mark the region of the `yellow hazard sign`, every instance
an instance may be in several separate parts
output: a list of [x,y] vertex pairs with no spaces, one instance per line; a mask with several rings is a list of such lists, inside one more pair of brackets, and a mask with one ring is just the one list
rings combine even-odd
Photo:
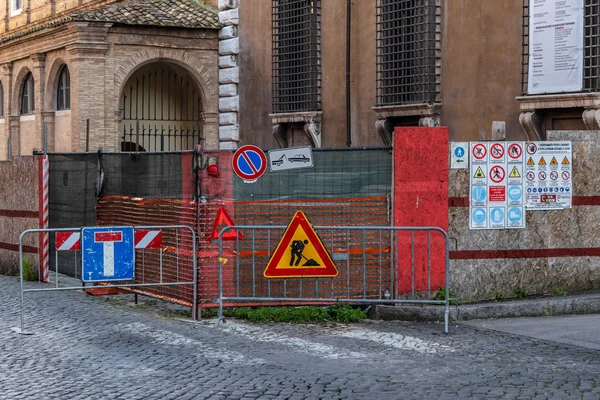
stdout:
[[535,165],[535,163],[532,158],[533,157],[530,157],[527,162],[527,165]]
[[556,157],[553,156],[551,161],[550,164],[551,165],[558,165],[558,163]]
[[302,211],[297,211],[287,228],[283,236],[264,271],[265,278],[285,278],[334,277],[339,274],[328,252],[306,217]]
[[540,162],[539,160],[538,165],[547,165],[546,161],[545,161],[544,157],[541,157]]
[[476,178],[485,178],[485,176],[483,171],[480,166],[478,168],[475,173],[473,177]]
[[570,163],[567,157],[565,156],[562,162],[563,165],[569,165]]
[[521,176],[516,166],[514,166],[510,174],[509,175],[510,178],[520,178]]

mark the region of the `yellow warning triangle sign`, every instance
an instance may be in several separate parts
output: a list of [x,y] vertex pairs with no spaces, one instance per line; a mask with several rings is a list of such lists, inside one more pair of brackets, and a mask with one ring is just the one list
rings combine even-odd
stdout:
[[565,156],[562,162],[563,165],[569,165],[570,163],[566,156]]
[[538,165],[547,165],[545,160],[544,157],[541,157],[540,161],[539,161]]
[[475,173],[473,177],[476,178],[485,178],[485,176],[481,167],[478,167],[478,168]]
[[556,159],[556,157],[552,157],[552,159],[550,163],[550,165],[558,165],[558,163]]
[[533,157],[530,157],[527,162],[527,165],[535,165],[535,163],[532,158]]
[[520,178],[521,176],[516,166],[514,166],[509,176],[511,178]]
[[264,271],[263,275],[267,278],[293,278],[326,277],[334,277],[338,275],[338,271],[328,252],[306,217],[302,211],[297,211],[285,231],[282,238],[270,259],[268,264]]

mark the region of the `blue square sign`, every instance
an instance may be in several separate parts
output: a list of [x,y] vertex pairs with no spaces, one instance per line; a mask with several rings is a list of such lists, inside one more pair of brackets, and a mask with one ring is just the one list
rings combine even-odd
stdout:
[[81,236],[82,260],[82,282],[96,282],[130,280],[134,279],[135,256],[134,241],[134,231],[133,227],[104,227],[100,228],[83,228]]

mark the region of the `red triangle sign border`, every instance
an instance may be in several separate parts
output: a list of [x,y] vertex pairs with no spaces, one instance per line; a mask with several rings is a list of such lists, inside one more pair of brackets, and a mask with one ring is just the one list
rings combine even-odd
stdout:
[[[216,218],[213,225],[213,229],[211,235],[207,239],[207,241],[211,241],[219,238],[219,233],[218,228],[221,223],[224,223],[228,226],[236,226],[233,220],[228,213],[224,206],[220,205],[218,209]],[[222,235],[222,240],[231,240],[242,239],[243,235],[235,229],[231,229],[226,232]]]

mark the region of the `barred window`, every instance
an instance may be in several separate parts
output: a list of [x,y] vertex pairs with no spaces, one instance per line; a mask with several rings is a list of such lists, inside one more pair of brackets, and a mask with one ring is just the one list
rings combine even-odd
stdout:
[[435,0],[377,0],[377,105],[381,106],[426,103],[433,103],[437,100],[436,48],[437,8]]
[[[600,91],[600,0],[585,0],[584,11],[584,41],[583,92]],[[522,94],[527,94],[528,90],[529,47],[529,17],[530,19],[529,6],[530,0],[523,0],[522,27],[522,57],[521,80],[521,90]]]
[[320,44],[321,0],[272,0],[272,35],[273,57],[272,61],[273,69],[273,113],[279,113],[317,111],[321,110],[320,87]]

